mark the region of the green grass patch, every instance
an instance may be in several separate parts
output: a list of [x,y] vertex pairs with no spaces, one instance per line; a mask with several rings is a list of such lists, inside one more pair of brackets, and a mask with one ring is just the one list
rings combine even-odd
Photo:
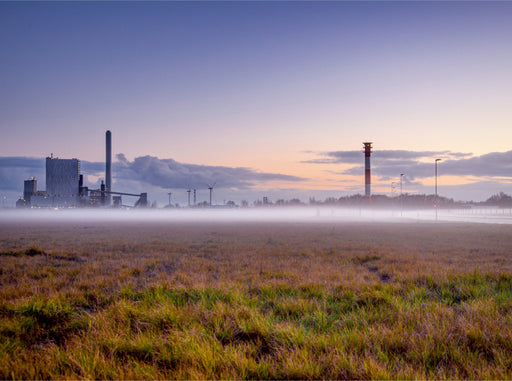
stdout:
[[512,284],[510,252],[512,241],[509,227],[420,225],[395,227],[345,224],[335,226],[290,224],[279,226],[260,226],[156,224],[116,227],[109,223],[92,226],[76,222],[73,226],[2,226],[0,260],[0,379],[512,379]]
[[[1,309],[0,354],[14,364],[17,353],[22,352],[35,362],[35,373],[25,373],[22,368],[4,365],[1,376],[23,378],[29,375],[45,378],[268,378],[295,378],[308,379],[352,377],[361,378],[507,378],[512,368],[512,337],[510,329],[510,309],[503,308],[506,298],[512,291],[510,276],[471,275],[451,276],[443,280],[421,279],[410,282],[362,287],[358,289],[330,288],[315,285],[292,287],[266,287],[239,289],[153,287],[137,292],[121,292],[117,299],[94,313],[80,314],[69,300],[34,298]],[[53,363],[47,369],[32,349],[45,345]]]

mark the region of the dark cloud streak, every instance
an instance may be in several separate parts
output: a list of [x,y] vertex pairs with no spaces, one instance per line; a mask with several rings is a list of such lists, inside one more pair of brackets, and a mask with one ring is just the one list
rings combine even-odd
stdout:
[[34,177],[44,180],[45,172],[45,159],[28,157],[0,157],[0,189],[7,191],[14,191],[23,190],[23,181],[29,178]]
[[45,159],[29,157],[0,157],[0,168],[23,168],[44,169]]
[[295,182],[305,180],[304,178],[282,174],[274,173],[262,173],[249,168],[241,167],[212,166],[180,163],[172,159],[161,159],[151,156],[136,157],[132,162],[128,161],[122,154],[118,156],[118,162],[114,164],[115,178],[122,179],[136,180],[164,188],[178,188],[185,189],[189,187],[203,187],[207,184],[211,184],[215,182],[217,188],[237,188],[242,189],[254,186],[257,182],[274,181],[288,181]]
[[[478,156],[473,156],[469,153],[465,153],[446,151],[417,151],[395,150],[374,151],[372,155],[372,173],[385,179],[397,177],[401,173],[406,173],[410,180],[430,177],[434,176],[434,161],[437,157],[442,159],[438,166],[438,175],[489,177],[512,177],[512,151],[490,153]],[[362,151],[335,151],[331,152],[318,153],[322,158],[305,161],[305,163],[344,164],[357,164],[339,173],[346,175],[360,175],[364,170],[363,162],[364,156]]]
[[[453,157],[460,158],[471,156],[471,153],[455,153],[448,151],[418,151],[396,150],[378,150],[373,152],[372,156],[373,160],[383,159],[384,160],[409,160],[438,157],[447,158]],[[324,157],[317,159],[302,161],[302,163],[323,164],[357,164],[361,162],[363,157],[363,150],[359,151],[343,151],[317,152],[316,154]],[[304,151],[307,153],[315,153],[311,151]]]

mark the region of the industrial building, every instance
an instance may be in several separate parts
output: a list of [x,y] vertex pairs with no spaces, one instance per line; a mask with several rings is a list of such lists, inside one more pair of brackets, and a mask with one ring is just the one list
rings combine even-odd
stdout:
[[134,207],[146,207],[148,203],[147,198],[147,193],[135,194],[119,192],[113,192],[111,188],[111,132],[106,130],[106,157],[105,176],[106,184],[102,181],[100,189],[91,189],[83,185],[83,176],[80,172],[80,160],[75,158],[71,159],[60,159],[52,155],[46,158],[46,191],[37,191],[37,179],[33,178],[24,181],[24,190],[23,197],[16,202],[16,207],[55,208],[61,208],[92,207],[96,206],[111,207],[111,195],[115,195],[113,198],[113,207],[123,207],[121,195],[139,197],[135,203]]
[[46,157],[46,190],[47,196],[54,197],[74,197],[78,196],[79,192],[80,162],[77,158],[69,159],[64,159],[54,158],[52,154],[51,157]]
[[24,193],[23,200],[30,204],[31,200],[31,197],[37,193],[37,181],[38,180],[33,177],[32,178],[24,181]]
[[18,200],[17,207],[77,207],[79,204],[79,181],[81,177],[80,172],[80,162],[77,158],[69,159],[58,159],[52,155],[46,158],[46,191],[37,191],[37,179],[33,178],[24,181],[24,188],[23,199]]

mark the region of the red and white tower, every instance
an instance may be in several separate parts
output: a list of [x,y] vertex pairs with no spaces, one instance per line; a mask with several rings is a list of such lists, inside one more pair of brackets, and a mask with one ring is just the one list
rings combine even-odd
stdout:
[[372,149],[372,142],[364,142],[365,166],[365,197],[368,199],[372,198],[371,197],[371,173],[370,160]]

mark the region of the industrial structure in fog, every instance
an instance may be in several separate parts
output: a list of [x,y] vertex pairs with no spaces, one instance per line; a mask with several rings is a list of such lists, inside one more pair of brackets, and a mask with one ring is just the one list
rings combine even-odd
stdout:
[[367,200],[371,200],[371,172],[370,161],[372,149],[372,142],[364,142],[363,145],[364,145],[365,163],[365,196]]
[[[135,194],[119,192],[113,192],[111,188],[111,131],[106,131],[106,155],[105,182],[101,183],[100,189],[90,189],[83,185],[83,176],[80,172],[80,162],[77,158],[69,159],[60,159],[52,155],[46,158],[46,191],[37,191],[37,179],[33,178],[24,181],[24,190],[23,197],[18,200],[16,204],[17,207],[34,207],[38,208],[59,207],[87,207],[98,206],[109,207],[111,206],[118,207],[122,206],[122,195],[138,197],[134,207],[146,207],[148,203],[147,200],[147,193]],[[113,198],[113,206],[111,195],[115,195]]]
[[[107,129],[106,134],[106,156],[105,179],[105,189],[107,192],[111,192],[112,191],[111,186],[111,169],[112,151],[111,147],[112,147],[111,135],[111,131]],[[108,206],[109,205],[111,204],[111,197],[110,193],[108,193],[107,194],[107,198],[106,202]]]
[[[122,196],[138,197],[133,207],[148,207],[147,193],[137,194],[113,191],[112,186],[112,133],[107,129],[105,137],[105,181],[102,181],[99,189],[90,189],[84,185],[84,178],[80,171],[80,160],[76,158],[68,159],[61,159],[53,156],[53,154],[46,158],[46,191],[38,191],[37,179],[33,177],[24,181],[23,197],[16,202],[17,207],[52,208],[103,207],[122,207]],[[372,142],[363,142],[365,169],[365,193],[364,197],[369,203],[371,200],[371,165]],[[212,209],[212,196],[215,183],[208,185],[209,193],[209,203],[205,202],[199,206],[196,202],[196,189],[193,189],[193,207],[203,207],[208,206]],[[191,195],[192,189],[188,188],[187,193],[188,208],[191,208]],[[268,205],[268,200],[264,198],[264,205]],[[169,206],[171,206],[170,196],[169,192]]]
[[23,200],[30,204],[31,200],[32,197],[37,195],[37,181],[38,180],[33,177],[32,178],[24,181],[24,191]]
[[29,206],[38,207],[75,207],[79,206],[81,201],[80,196],[81,181],[82,177],[80,174],[80,162],[77,158],[69,159],[58,159],[52,155],[46,158],[46,191],[37,191],[37,179],[33,178],[24,181],[24,187],[23,198],[18,200],[16,204],[17,207],[25,207]]

